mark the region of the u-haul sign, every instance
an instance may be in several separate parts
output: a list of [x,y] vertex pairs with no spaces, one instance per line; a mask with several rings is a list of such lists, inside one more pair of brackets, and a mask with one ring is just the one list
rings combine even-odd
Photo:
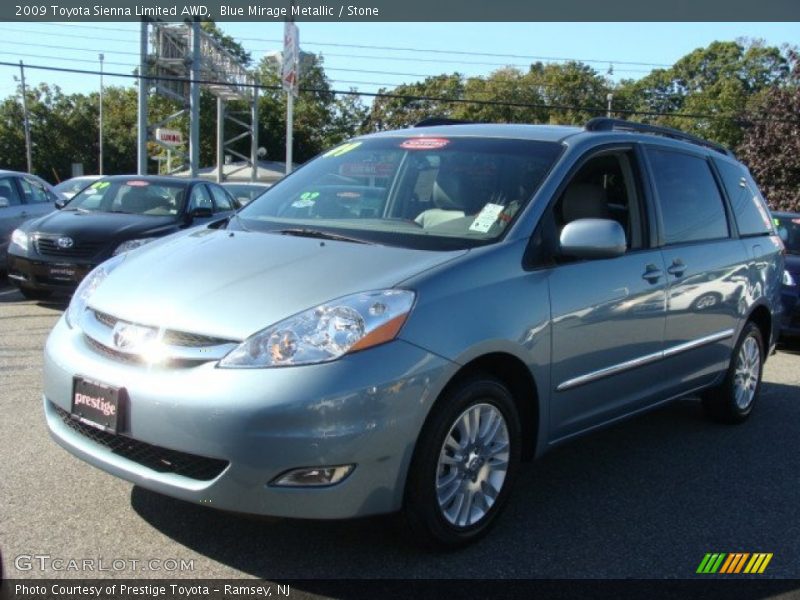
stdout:
[[165,144],[177,146],[183,144],[183,133],[177,130],[161,128],[156,128],[156,140]]

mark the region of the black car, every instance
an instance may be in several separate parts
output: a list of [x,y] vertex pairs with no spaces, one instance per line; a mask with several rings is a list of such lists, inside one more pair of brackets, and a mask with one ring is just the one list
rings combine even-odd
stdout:
[[155,176],[105,176],[69,200],[55,203],[60,210],[25,223],[16,230],[8,250],[8,277],[27,298],[43,298],[55,291],[71,292],[91,269],[113,255],[131,250],[155,239],[183,229],[224,219],[238,207],[237,201],[220,186],[203,180]]
[[783,275],[782,298],[784,312],[781,327],[781,335],[785,337],[800,338],[800,213],[773,212],[772,216],[779,235],[783,241],[786,249],[785,264],[785,270]]

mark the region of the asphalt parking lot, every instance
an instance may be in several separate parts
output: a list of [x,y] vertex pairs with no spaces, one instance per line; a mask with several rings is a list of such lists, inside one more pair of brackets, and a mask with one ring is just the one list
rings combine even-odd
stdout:
[[[41,404],[41,347],[65,304],[29,302],[0,279],[0,546],[5,577],[231,577],[254,576],[270,579],[311,578],[691,578],[706,552],[769,552],[775,554],[764,576],[800,578],[800,434],[800,345],[781,349],[767,364],[762,397],[750,421],[742,426],[721,426],[703,420],[698,400],[686,399],[559,448],[522,471],[508,510],[490,537],[463,551],[434,556],[406,543],[392,518],[376,518],[350,522],[312,522],[254,518],[223,513],[163,497],[108,475],[72,457],[51,441],[45,427]],[[89,573],[41,569],[36,559],[20,562],[19,556],[81,559],[126,560],[126,569]],[[182,571],[143,570],[142,561],[189,561],[193,566]]]

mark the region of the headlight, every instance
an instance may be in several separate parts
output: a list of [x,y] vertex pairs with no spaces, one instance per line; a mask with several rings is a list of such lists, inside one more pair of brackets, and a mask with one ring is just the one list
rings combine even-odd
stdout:
[[784,286],[788,286],[792,287],[796,285],[796,281],[792,275],[788,270],[784,270],[782,277],[782,283]]
[[407,290],[382,290],[355,294],[317,306],[271,326],[253,335],[233,350],[219,363],[219,367],[234,368],[275,367],[321,363],[334,360],[347,353],[365,349],[394,339],[405,321],[414,302],[415,293]]
[[19,229],[15,229],[12,233],[11,240],[11,244],[15,245],[23,251],[27,252],[28,248],[28,242],[29,238],[26,232]]
[[71,327],[77,326],[80,318],[87,306],[90,298],[98,287],[106,278],[124,259],[126,255],[121,255],[110,259],[99,265],[88,274],[82,281],[75,292],[65,313],[65,319],[67,324]]
[[130,240],[126,241],[122,243],[114,250],[113,254],[114,256],[133,250],[154,240],[158,238],[152,237],[145,238]]

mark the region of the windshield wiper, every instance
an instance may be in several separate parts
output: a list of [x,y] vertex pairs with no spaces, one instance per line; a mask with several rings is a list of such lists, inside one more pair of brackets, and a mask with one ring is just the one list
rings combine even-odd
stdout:
[[365,244],[374,244],[374,242],[362,239],[320,230],[307,228],[291,228],[287,229],[283,229],[271,230],[270,233],[275,233],[300,237],[304,237],[342,241]]

